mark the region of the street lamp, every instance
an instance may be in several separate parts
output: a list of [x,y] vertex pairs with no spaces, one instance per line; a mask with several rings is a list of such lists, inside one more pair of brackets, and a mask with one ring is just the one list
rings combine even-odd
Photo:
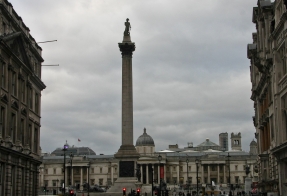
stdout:
[[231,190],[230,177],[230,159],[231,155],[230,157],[229,152],[227,158],[228,158],[229,170],[229,177],[228,181],[229,185],[229,195],[231,195]]
[[66,145],[65,143],[62,150],[64,151],[64,193],[63,193],[65,196],[65,190],[66,192],[65,187],[65,180],[66,180],[65,176],[66,170],[65,171],[66,157],[66,152],[68,148],[68,145],[66,141]]
[[199,160],[197,159],[195,160],[196,166],[196,181],[197,185],[196,194],[198,196],[198,168]]
[[89,196],[90,185],[89,184],[89,171],[90,167],[90,163],[89,161],[87,165],[88,171],[88,196]]
[[[162,157],[161,155],[158,155],[159,166],[159,170],[160,168]],[[162,178],[161,180],[161,175],[160,173],[160,177],[159,186],[160,184],[159,196],[161,196],[161,184]]]
[[69,182],[71,186],[72,184],[72,161],[74,156],[72,152],[70,154],[70,181]]
[[187,168],[187,182],[186,180],[187,184],[188,192],[187,191],[187,196],[189,196],[189,185],[188,172],[188,166],[189,160],[190,159],[186,158]]

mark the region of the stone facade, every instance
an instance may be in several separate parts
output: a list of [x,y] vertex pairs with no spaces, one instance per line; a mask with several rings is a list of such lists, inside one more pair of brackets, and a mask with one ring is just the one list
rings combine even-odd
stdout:
[[41,80],[41,64],[43,61],[41,54],[42,49],[39,47],[34,39],[29,33],[29,29],[15,11],[10,3],[6,0],[2,0],[0,3],[0,71],[1,78],[0,83],[0,94],[1,98],[0,105],[0,195],[10,196],[21,195],[38,195],[38,177],[40,161],[40,143],[41,95],[41,91],[46,87]]
[[286,175],[287,169],[287,115],[286,109],[287,103],[287,83],[286,40],[287,14],[286,9],[287,1],[283,0],[276,0],[272,2],[269,0],[258,0],[257,5],[253,10],[252,22],[256,25],[256,32],[252,34],[253,42],[247,46],[247,55],[250,60],[250,71],[252,87],[252,91],[251,98],[254,102],[255,115],[253,116],[253,120],[255,128],[255,133],[258,143],[258,149],[259,191],[265,193],[276,192],[280,195],[285,195],[287,191],[287,179]]
[[[212,181],[219,185],[221,189],[228,189],[229,175],[230,173],[230,183],[239,187],[235,190],[244,190],[244,184],[246,176],[245,166],[249,166],[251,173],[247,176],[251,177],[253,182],[258,182],[258,175],[255,170],[256,166],[256,160],[257,154],[236,150],[222,151],[217,150],[219,146],[211,141],[205,141],[194,147],[190,146],[179,148],[178,145],[169,145],[169,149],[157,152],[154,151],[155,146],[152,138],[146,132],[144,128],[144,133],[136,140],[136,148],[141,156],[137,160],[137,164],[141,172],[140,180],[142,184],[142,192],[151,193],[151,186],[154,181],[154,186],[158,186],[161,177],[166,183],[168,187],[172,189],[179,186],[186,187],[186,180],[190,181],[190,188],[194,191],[197,185],[196,176],[198,171],[198,177],[200,190],[204,187],[209,187]],[[113,155],[79,155],[75,154],[73,159],[72,166],[68,163],[69,159],[67,155],[66,166],[66,175],[67,183],[76,186],[77,184],[81,185],[88,181],[88,171],[90,178],[89,183],[98,185],[103,187],[112,186],[116,182],[119,177],[119,160]],[[40,180],[39,183],[41,187],[47,185],[48,190],[59,190],[64,178],[63,167],[63,156],[55,156],[52,154],[43,156],[43,162],[41,166]],[[199,159],[198,170],[196,170],[195,159]],[[252,149],[254,144],[257,145],[255,141],[252,141],[249,148]],[[157,160],[159,153],[162,157],[162,161]],[[90,164],[90,169],[86,169],[89,162]],[[206,145],[209,145],[206,151]],[[189,162],[185,162],[188,158]]]

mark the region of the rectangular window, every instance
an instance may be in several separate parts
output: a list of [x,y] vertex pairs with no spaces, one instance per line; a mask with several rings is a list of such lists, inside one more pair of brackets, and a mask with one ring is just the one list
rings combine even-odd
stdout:
[[102,168],[100,168],[100,173],[102,173]]
[[91,168],[91,173],[94,173],[94,168]]
[[12,74],[12,94],[15,96],[17,96],[17,79],[16,74],[14,71]]
[[235,170],[238,170],[238,165],[235,165]]
[[112,185],[111,178],[107,178],[107,185]]
[[1,128],[2,138],[5,138],[6,137],[5,130],[5,108],[1,106],[1,111],[0,116],[1,114],[1,120],[0,118],[1,122],[0,121]]
[[176,171],[176,167],[174,165],[173,169],[174,173]]
[[173,182],[174,186],[177,182],[177,177],[172,177]]
[[39,113],[39,96],[37,92],[35,95],[35,111],[38,115]]
[[16,116],[13,112],[11,115],[11,123],[10,136],[13,142],[15,143],[16,139]]
[[180,167],[180,171],[182,172],[183,171],[183,167],[181,165]]
[[32,137],[32,126],[30,123],[28,126],[28,132],[27,137],[28,135],[27,139],[26,144],[28,144],[30,148],[32,148],[31,144],[32,142],[31,135]]
[[53,187],[56,187],[57,186],[57,182],[58,181],[54,180],[51,182],[53,183]]
[[38,130],[36,127],[34,130],[34,152],[37,153],[38,153]]
[[21,119],[20,126],[19,140],[20,140],[23,146],[25,143],[25,120],[23,119]]
[[103,179],[99,179],[99,185],[102,186],[103,184]]
[[1,83],[1,87],[4,88],[6,87],[6,67],[4,63],[2,63],[2,68]]
[[43,170],[45,171],[45,174],[48,174],[48,169]]
[[3,22],[2,24],[3,30],[3,34],[5,35],[7,31],[7,27],[6,23]]
[[32,109],[34,108],[32,108],[33,106],[33,101],[32,103],[33,95],[32,90],[33,89],[29,88],[29,108]]
[[26,100],[25,99],[26,95],[25,97],[26,92],[25,94],[26,87],[25,82],[23,79],[21,82],[21,99],[24,104]]
[[53,169],[53,174],[56,174],[56,168]]

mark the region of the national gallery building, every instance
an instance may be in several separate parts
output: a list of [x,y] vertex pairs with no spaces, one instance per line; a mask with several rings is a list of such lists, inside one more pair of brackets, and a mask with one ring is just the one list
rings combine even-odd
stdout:
[[[140,156],[137,162],[138,167],[140,170],[140,181],[142,184],[142,191],[149,193],[151,190],[151,184],[154,183],[154,186],[158,186],[161,177],[166,182],[168,187],[172,188],[176,186],[185,186],[188,184],[191,189],[196,188],[198,182],[198,187],[203,187],[214,182],[222,187],[227,187],[230,178],[230,183],[243,188],[246,175],[246,167],[250,167],[250,172],[249,177],[251,177],[253,182],[257,182],[258,178],[256,161],[257,153],[257,144],[254,140],[250,144],[250,152],[241,151],[241,134],[231,134],[231,150],[228,150],[228,134],[226,133],[219,135],[220,146],[207,139],[195,147],[191,142],[185,147],[181,148],[177,145],[169,145],[166,150],[155,152],[155,146],[153,138],[148,134],[145,128],[143,134],[137,139],[135,147]],[[66,156],[65,173],[66,185],[72,185],[80,187],[87,182],[92,185],[96,184],[102,187],[107,187],[112,186],[118,177],[119,165],[118,160],[112,155],[98,155],[91,149],[87,147],[80,147],[70,146],[65,152]],[[54,190],[62,186],[64,179],[64,158],[62,149],[58,148],[50,154],[43,154],[42,159],[42,164],[40,168],[40,188],[46,186],[48,190]],[[157,159],[161,154],[161,160]],[[225,140],[225,142],[220,141]]]

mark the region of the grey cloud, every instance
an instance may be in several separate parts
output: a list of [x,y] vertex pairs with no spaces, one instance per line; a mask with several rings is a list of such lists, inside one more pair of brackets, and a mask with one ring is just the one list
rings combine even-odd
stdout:
[[[121,55],[117,45],[122,40],[125,18],[130,18],[132,27],[131,38],[136,44],[136,50],[133,57],[134,117],[134,142],[143,132],[143,128],[147,126],[147,132],[154,138],[157,150],[166,149],[168,145],[177,143],[182,147],[192,140],[197,145],[208,137],[213,141],[218,143],[218,133],[223,132],[242,132],[244,147],[246,151],[254,136],[254,128],[252,122],[253,111],[250,96],[249,62],[246,56],[246,44],[252,42],[252,33],[256,29],[251,20],[252,10],[258,1],[225,0],[217,1],[183,1],[179,2],[147,1],[86,1],[66,0],[61,1],[49,0],[28,0],[24,2],[11,0],[12,5],[31,31],[32,36],[38,41],[57,39],[54,43],[41,44],[43,51],[44,64],[60,64],[60,67],[42,67],[42,78],[47,86],[42,95],[42,111],[41,146],[43,151],[51,151],[64,144],[66,138],[71,145],[89,146],[97,153],[111,154],[117,151],[121,143]],[[81,142],[77,143],[79,137]]]

